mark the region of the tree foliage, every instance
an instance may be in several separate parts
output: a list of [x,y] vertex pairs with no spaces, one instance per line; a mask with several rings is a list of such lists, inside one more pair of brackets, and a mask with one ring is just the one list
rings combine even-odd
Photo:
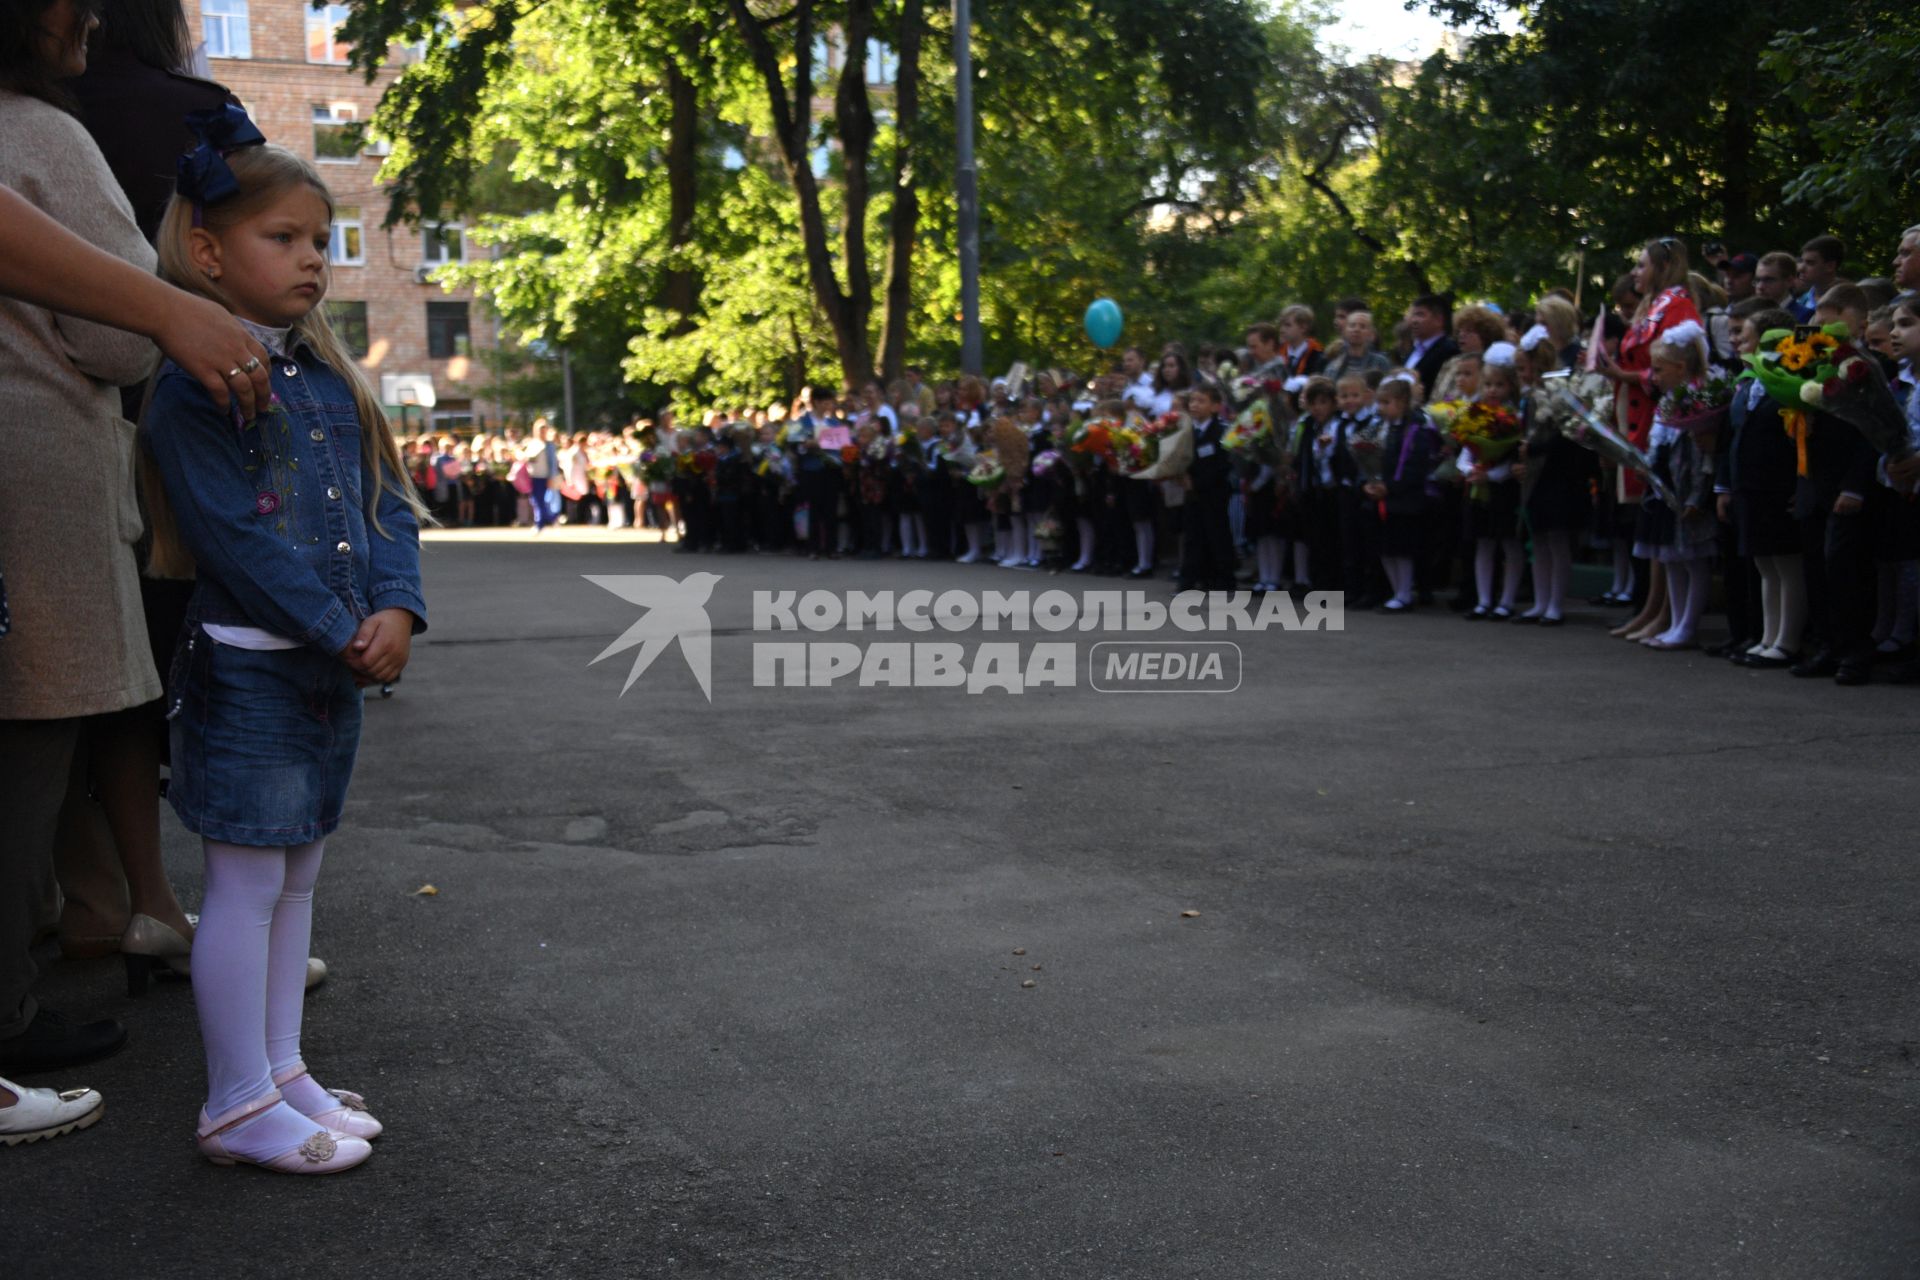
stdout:
[[[1697,0],[1424,0],[1475,35],[1414,65],[1347,59],[1328,49],[1314,0],[1256,9],[1254,0],[1034,0],[977,7],[974,33],[984,323],[989,364],[1034,357],[1091,363],[1078,318],[1091,297],[1113,295],[1128,313],[1127,340],[1227,338],[1286,303],[1362,292],[1386,312],[1429,288],[1517,303],[1554,284],[1604,281],[1646,237],[1674,232],[1760,250],[1831,229],[1871,247],[1914,218],[1920,111],[1906,79],[1920,49],[1920,21],[1890,0],[1850,0],[1806,16]],[[955,365],[959,341],[949,9],[917,0],[500,0],[362,0],[346,32],[362,51],[421,40],[427,52],[386,94],[375,127],[392,140],[393,217],[461,212],[495,257],[448,270],[489,297],[508,331],[547,350],[625,354],[610,386],[651,401],[670,388],[690,402],[741,401],[819,381]],[[870,39],[893,63],[890,88],[863,74]],[[829,37],[846,53],[825,65]]]

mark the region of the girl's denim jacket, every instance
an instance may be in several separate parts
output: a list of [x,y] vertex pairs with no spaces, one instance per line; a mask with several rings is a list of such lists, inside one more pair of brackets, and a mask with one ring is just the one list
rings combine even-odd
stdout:
[[198,564],[198,582],[188,616],[195,622],[257,627],[336,656],[346,648],[367,615],[392,607],[412,612],[414,633],[426,629],[417,520],[406,503],[388,491],[379,497],[378,513],[385,535],[373,530],[364,501],[375,482],[362,460],[361,427],[349,383],[294,336],[291,355],[271,355],[271,385],[277,402],[242,426],[237,411],[220,412],[200,382],[170,361],[161,368],[145,418],[149,443],[182,539]]

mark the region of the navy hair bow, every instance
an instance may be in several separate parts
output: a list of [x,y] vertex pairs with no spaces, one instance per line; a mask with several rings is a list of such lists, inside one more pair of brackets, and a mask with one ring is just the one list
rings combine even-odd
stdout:
[[199,145],[178,160],[177,191],[201,207],[224,200],[239,192],[239,183],[224,157],[233,151],[247,146],[264,144],[266,140],[241,107],[227,103],[222,107],[192,112],[187,115],[186,124],[201,140]]

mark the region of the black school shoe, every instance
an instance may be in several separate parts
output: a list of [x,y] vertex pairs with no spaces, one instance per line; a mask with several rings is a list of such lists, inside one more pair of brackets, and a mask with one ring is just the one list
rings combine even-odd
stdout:
[[1831,677],[1837,674],[1840,668],[1839,660],[1828,650],[1824,649],[1788,667],[1792,676],[1803,678],[1818,678]]
[[1872,679],[1871,665],[1865,660],[1849,660],[1840,663],[1833,678],[1836,685],[1849,686],[1859,686],[1869,684]]
[[127,1031],[118,1021],[108,1019],[76,1025],[59,1013],[43,1006],[24,1032],[0,1041],[0,1068],[10,1073],[27,1074],[60,1070],[102,1059],[118,1052],[127,1042]]

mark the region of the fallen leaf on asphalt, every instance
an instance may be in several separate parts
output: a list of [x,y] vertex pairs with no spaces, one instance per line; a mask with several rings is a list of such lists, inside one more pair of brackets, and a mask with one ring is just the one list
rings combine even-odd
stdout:
[[1034,988],[1037,986],[1037,982],[1032,979],[1027,979],[1022,982],[1022,988]]
[[1182,918],[1190,919],[1199,917],[1202,913],[1197,910],[1185,910],[1180,913]]
[[1031,967],[1031,971],[1037,972],[1042,971],[1043,965],[1036,964]]
[[410,896],[437,896],[439,891],[435,886],[429,883],[423,885]]
[[1317,794],[1321,796],[1327,796],[1329,793],[1327,789],[1317,789]]
[[1021,947],[1013,949],[1012,954],[1016,956],[1023,956],[1027,954],[1027,951],[1025,947]]

